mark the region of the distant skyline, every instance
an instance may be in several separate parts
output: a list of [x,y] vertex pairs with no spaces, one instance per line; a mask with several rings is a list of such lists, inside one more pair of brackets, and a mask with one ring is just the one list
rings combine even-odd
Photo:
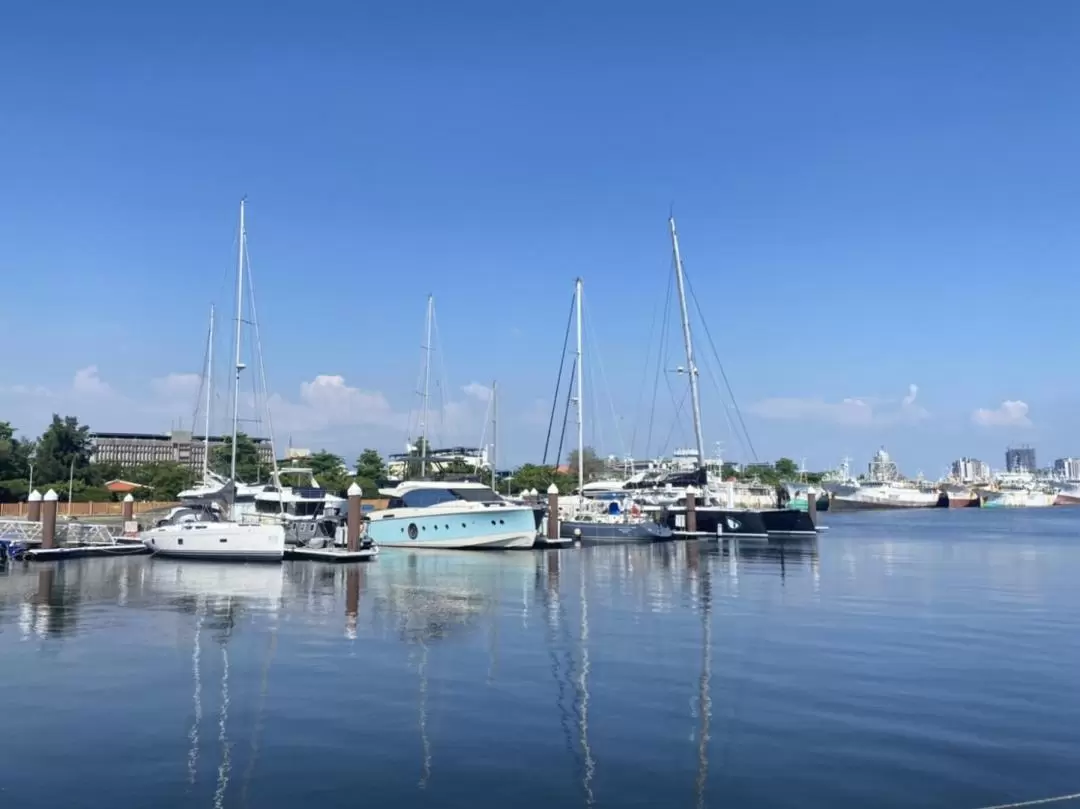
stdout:
[[[535,6],[490,2],[303,3],[62,1],[11,8],[0,31],[0,68],[5,80],[0,249],[9,350],[0,377],[0,417],[33,436],[59,411],[102,431],[156,431],[192,424],[210,304],[217,303],[221,341],[215,424],[224,425],[237,204],[249,197],[249,237],[277,444],[329,449],[352,459],[364,446],[399,452],[416,426],[425,296],[435,294],[439,344],[432,375],[434,443],[478,444],[485,433],[492,379],[500,382],[500,459],[509,466],[541,456],[574,277],[584,278],[587,325],[586,438],[602,454],[652,455],[692,443],[677,322],[662,316],[671,274],[666,218],[674,210],[688,273],[759,459],[788,456],[822,470],[850,455],[857,470],[884,444],[905,473],[938,476],[956,457],[973,456],[1000,467],[1008,444],[1031,443],[1042,463],[1079,454],[1080,379],[1070,369],[1080,295],[1080,119],[1079,6],[1056,0],[1032,8],[1004,0],[760,2],[549,2]],[[715,368],[701,368],[705,448],[740,462],[754,457],[730,426]],[[699,364],[713,354],[703,324],[694,317]]]

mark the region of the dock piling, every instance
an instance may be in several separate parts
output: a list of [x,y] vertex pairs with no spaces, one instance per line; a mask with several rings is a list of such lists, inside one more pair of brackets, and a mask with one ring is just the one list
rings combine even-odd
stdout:
[[40,492],[35,489],[28,495],[27,504],[27,519],[31,522],[40,522],[42,509],[42,496]]
[[134,510],[134,496],[129,492],[123,499],[122,504],[122,519],[125,523],[133,520]]
[[347,492],[348,498],[347,527],[347,551],[354,553],[359,550],[360,529],[362,520],[362,488],[354,481],[349,487]]
[[808,488],[807,491],[807,512],[811,522],[816,528],[818,519],[817,516],[817,494],[814,489]]
[[553,541],[558,540],[560,536],[559,515],[558,507],[559,499],[559,489],[553,482],[547,489],[548,501],[547,530],[547,539]]
[[697,492],[695,488],[691,486],[686,489],[686,525],[685,529],[688,534],[693,535],[697,533],[696,514],[696,504]]
[[49,489],[43,497],[41,503],[42,541],[42,549],[50,549],[56,547],[55,542],[58,502],[58,495],[53,489]]

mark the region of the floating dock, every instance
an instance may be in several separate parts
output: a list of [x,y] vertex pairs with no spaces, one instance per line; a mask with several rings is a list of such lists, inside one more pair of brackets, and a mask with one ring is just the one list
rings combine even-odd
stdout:
[[311,548],[300,546],[294,546],[285,548],[284,556],[285,560],[295,560],[316,561],[336,563],[354,563],[374,560],[378,555],[378,548],[374,546],[353,551],[342,548]]
[[99,558],[104,557],[141,555],[149,553],[149,548],[141,543],[139,545],[127,544],[103,545],[93,545],[52,548],[28,548],[22,551],[20,558],[29,561],[51,561],[82,558]]

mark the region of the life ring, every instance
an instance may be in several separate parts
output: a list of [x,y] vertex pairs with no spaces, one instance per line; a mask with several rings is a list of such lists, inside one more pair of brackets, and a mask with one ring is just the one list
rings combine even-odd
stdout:
[[418,536],[418,529],[415,523],[410,523],[407,529],[408,536],[412,540],[416,540]]

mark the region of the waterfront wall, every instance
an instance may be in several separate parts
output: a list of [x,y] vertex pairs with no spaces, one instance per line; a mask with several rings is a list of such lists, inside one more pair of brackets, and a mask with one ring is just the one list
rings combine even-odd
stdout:
[[[123,502],[74,502],[69,504],[61,499],[58,509],[58,516],[63,517],[69,515],[77,517],[122,516]],[[134,501],[134,514],[137,515],[152,511],[168,510],[181,504],[177,502],[163,501]],[[0,518],[27,518],[28,506],[27,502],[0,504]],[[389,501],[384,498],[366,498],[361,502],[365,511],[385,508]]]

